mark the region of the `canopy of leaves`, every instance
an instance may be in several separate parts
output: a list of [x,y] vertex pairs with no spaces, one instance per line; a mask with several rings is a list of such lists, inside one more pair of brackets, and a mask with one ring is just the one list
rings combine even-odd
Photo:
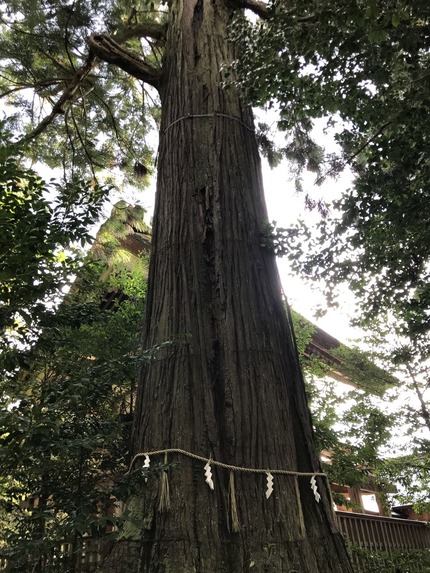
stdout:
[[[138,371],[142,363],[150,359],[150,353],[143,354],[140,344],[140,334],[146,285],[145,276],[145,260],[135,256],[124,265],[116,261],[114,269],[102,281],[103,273],[111,260],[107,230],[98,237],[98,253],[90,252],[73,289],[57,310],[46,311],[40,323],[41,333],[35,345],[20,350],[22,369],[4,368],[0,383],[0,519],[2,525],[2,552],[18,572],[41,562],[59,542],[65,540],[72,543],[84,534],[104,534],[107,525],[118,523],[111,513],[112,493],[118,500],[126,497],[142,480],[142,474],[123,478],[128,462],[128,436]],[[119,203],[115,211],[128,213],[128,221],[142,226],[141,211]],[[106,304],[108,291],[118,294]],[[108,255],[101,256],[105,240]],[[121,295],[121,304],[114,303]]]
[[428,511],[430,504],[429,492],[430,442],[430,412],[428,404],[428,394],[430,386],[430,366],[428,352],[428,340],[424,345],[421,337],[405,335],[401,324],[392,313],[387,313],[383,321],[373,321],[371,330],[366,338],[373,360],[377,360],[387,372],[394,372],[401,382],[393,397],[396,414],[397,435],[394,447],[387,457],[383,470],[389,480],[395,481],[399,484],[397,502],[413,504],[418,512]]
[[[332,367],[322,358],[314,354],[309,358],[309,346],[315,327],[293,311],[294,325],[299,349],[302,355],[302,363],[318,448],[329,457],[325,469],[333,483],[351,486],[380,487],[391,495],[391,504],[411,503],[419,514],[430,508],[429,488],[430,448],[430,414],[427,397],[430,387],[430,370],[428,356],[422,346],[422,341],[415,337],[407,338],[395,317],[389,315],[382,324],[373,323],[370,333],[364,339],[370,350],[365,352],[353,346],[340,345],[330,349],[330,355],[340,361],[335,363],[335,372],[341,373],[348,386],[343,385],[332,378]],[[344,501],[335,494],[334,498],[344,506]]]
[[[158,111],[153,112],[153,94],[147,94],[143,85],[115,66],[109,66],[97,60],[87,47],[90,34],[100,31],[115,35],[117,41],[125,40],[126,24],[134,24],[137,13],[141,22],[152,17],[151,5],[145,1],[134,3],[134,8],[122,1],[99,0],[66,2],[36,2],[28,0],[3,3],[0,9],[0,96],[8,106],[8,124],[16,136],[29,143],[27,153],[53,168],[63,167],[65,173],[87,173],[91,169],[121,167],[136,185],[139,179],[134,166],[149,164],[152,153],[145,141],[145,132]],[[146,56],[156,64],[157,51],[141,45],[138,35],[133,36],[128,28],[128,42],[138,55],[145,49],[151,53]],[[37,142],[32,141],[37,134]]]
[[[244,55],[237,63],[244,89],[255,104],[276,104],[280,112],[279,128],[287,130],[287,143],[281,150],[285,156],[319,172],[321,180],[329,175],[335,175],[348,163],[356,176],[354,185],[334,206],[335,214],[321,223],[319,236],[304,246],[302,233],[293,233],[288,240],[288,250],[304,276],[325,280],[328,296],[332,298],[338,284],[347,281],[359,297],[364,319],[394,304],[410,330],[426,333],[430,327],[429,263],[430,225],[427,207],[430,201],[429,143],[428,126],[430,115],[430,33],[427,2],[402,0],[372,0],[354,1],[336,0],[332,1],[290,2],[274,2],[271,17],[245,30],[241,21],[231,34],[244,45]],[[337,139],[342,149],[342,156],[327,155],[322,161],[310,135],[312,118],[327,117],[332,127],[336,125]]]
[[[335,365],[336,376],[341,372],[348,384],[341,384],[333,376],[333,366],[324,357],[309,353],[310,345],[316,327],[293,310],[292,314],[297,342],[303,369],[318,451],[324,455],[324,470],[329,476],[330,482],[351,487],[385,487],[388,474],[383,457],[384,450],[390,442],[395,422],[395,417],[386,413],[380,399],[386,387],[396,382],[394,378],[373,363],[365,353],[355,348],[342,345],[336,348],[330,349],[330,354],[340,359],[341,363]],[[345,505],[345,499],[334,494],[339,505]],[[390,480],[395,483],[397,476],[393,470],[390,474]]]
[[6,329],[12,329],[16,333],[25,334],[37,324],[37,320],[45,311],[47,305],[66,283],[79,264],[79,257],[73,253],[73,244],[78,242],[83,247],[90,239],[89,228],[97,220],[106,191],[96,186],[75,180],[61,186],[53,181],[47,184],[33,171],[22,166],[22,156],[14,146],[4,142],[0,147],[0,222],[2,230],[0,238],[0,328],[8,341]]
[[[286,145],[276,152],[262,129],[259,137],[273,163],[279,161],[279,153],[324,176],[336,173],[349,162],[356,174],[356,185],[335,205],[342,215],[322,223],[320,239],[303,253],[295,240],[290,241],[292,255],[305,275],[324,279],[330,297],[338,283],[347,280],[361,297],[366,318],[389,304],[397,304],[409,328],[426,332],[429,326],[428,257],[429,225],[425,207],[429,202],[428,178],[429,63],[430,34],[426,2],[405,0],[313,1],[304,4],[295,0],[286,3],[275,0],[268,4],[252,2],[237,3],[237,7],[251,6],[262,18],[254,24],[239,16],[230,36],[241,47],[236,65],[247,100],[255,105],[276,104],[280,112],[279,128],[287,131]],[[131,8],[126,2],[105,0],[79,1],[64,4],[53,0],[49,2],[9,2],[1,7],[0,54],[2,96],[12,112],[8,119],[11,127],[29,144],[28,153],[56,168],[61,164],[67,172],[89,168],[122,167],[138,178],[149,170],[150,152],[145,142],[146,131],[158,111],[144,85],[118,67],[105,64],[90,50],[89,39],[93,33],[108,33],[117,44],[127,44],[128,53],[142,58],[154,78],[161,65],[164,21],[167,8],[161,4],[141,0]],[[310,135],[313,118],[328,116],[332,124],[341,121],[336,132],[343,156],[325,156]]]

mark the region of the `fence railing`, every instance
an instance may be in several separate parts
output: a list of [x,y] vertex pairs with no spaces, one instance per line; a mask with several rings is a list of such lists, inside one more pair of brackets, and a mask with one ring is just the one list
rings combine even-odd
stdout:
[[[397,550],[411,550],[430,549],[430,525],[423,522],[413,521],[348,512],[336,511],[340,530],[351,545],[355,547],[372,551],[381,551],[391,553]],[[102,547],[108,538],[101,539],[82,538],[79,543],[80,547],[77,555],[73,551],[72,544],[64,543],[55,548],[50,555],[46,556],[43,570],[48,572],[64,571],[64,567],[69,560],[73,560],[73,570],[77,573],[91,573],[100,571]],[[0,559],[0,571],[6,573],[9,569],[7,561]],[[361,560],[356,557],[354,559],[358,571],[367,571],[362,566]],[[409,571],[416,571],[411,567]],[[420,572],[419,568],[415,570]]]
[[365,549],[386,551],[390,553],[392,550],[401,549],[405,550],[430,548],[430,525],[423,522],[378,516],[350,512],[336,511],[340,530],[351,544]]
[[[41,571],[49,573],[62,573],[65,571],[73,571],[76,573],[94,573],[100,571],[100,567],[102,559],[101,552],[102,543],[100,539],[93,539],[89,537],[80,538],[75,547],[70,543],[62,543],[52,549],[40,559],[40,563]],[[6,559],[0,557],[0,572],[5,573],[11,571],[18,572],[30,571],[26,565],[25,560],[13,565]],[[35,570],[32,566],[31,571]]]

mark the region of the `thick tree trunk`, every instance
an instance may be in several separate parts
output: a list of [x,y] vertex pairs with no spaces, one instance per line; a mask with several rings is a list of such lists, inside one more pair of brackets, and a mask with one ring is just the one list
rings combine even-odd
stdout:
[[[234,59],[234,48],[226,42],[228,24],[232,15],[227,0],[178,0],[172,1],[161,91],[163,113],[160,137],[158,184],[144,341],[147,349],[173,339],[175,344],[161,351],[144,372],[135,415],[134,453],[169,448],[179,448],[235,466],[319,472],[319,464],[313,448],[311,424],[291,328],[284,311],[274,255],[261,246],[260,229],[267,218],[263,195],[259,160],[251,115],[234,88],[223,89],[221,68]],[[318,505],[310,488],[309,477],[298,478],[300,493],[298,497],[293,476],[275,476],[275,491],[268,501],[265,496],[265,474],[234,474],[240,530],[233,533],[229,509],[228,490],[229,471],[213,467],[215,487],[214,492],[204,483],[204,463],[177,455],[169,455],[169,462],[179,462],[169,473],[171,510],[162,514],[157,508],[157,494],[150,486],[143,491],[143,535],[140,571],[150,573],[312,572],[351,572],[340,535],[337,531],[323,478],[317,480],[323,498]]]

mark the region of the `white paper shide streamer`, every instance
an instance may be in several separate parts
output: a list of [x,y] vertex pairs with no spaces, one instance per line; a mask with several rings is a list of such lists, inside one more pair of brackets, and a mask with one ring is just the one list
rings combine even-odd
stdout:
[[269,499],[273,492],[273,484],[274,480],[273,475],[269,472],[266,473],[267,479],[267,484],[266,495],[266,499]]
[[321,495],[319,494],[316,482],[316,477],[314,476],[313,475],[310,481],[311,487],[315,498],[318,504],[321,498]]
[[[142,468],[149,468],[150,466],[150,458],[147,454],[146,456],[145,454],[144,461]],[[145,478],[145,484],[148,480],[148,478]]]
[[212,472],[209,460],[205,466],[204,465],[205,475],[205,480],[211,490],[214,490],[214,485],[212,477]]

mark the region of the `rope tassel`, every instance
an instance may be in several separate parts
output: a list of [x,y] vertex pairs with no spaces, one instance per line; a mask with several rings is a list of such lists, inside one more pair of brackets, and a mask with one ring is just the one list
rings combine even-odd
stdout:
[[235,487],[234,472],[230,470],[229,489],[229,503],[231,522],[231,531],[236,534],[240,529],[240,525],[238,517],[236,497]]
[[[161,475],[160,484],[159,499],[158,510],[161,512],[167,512],[170,508],[170,491],[168,478],[168,474],[166,470],[164,470]],[[164,464],[167,465],[167,453],[165,453],[164,460]]]

